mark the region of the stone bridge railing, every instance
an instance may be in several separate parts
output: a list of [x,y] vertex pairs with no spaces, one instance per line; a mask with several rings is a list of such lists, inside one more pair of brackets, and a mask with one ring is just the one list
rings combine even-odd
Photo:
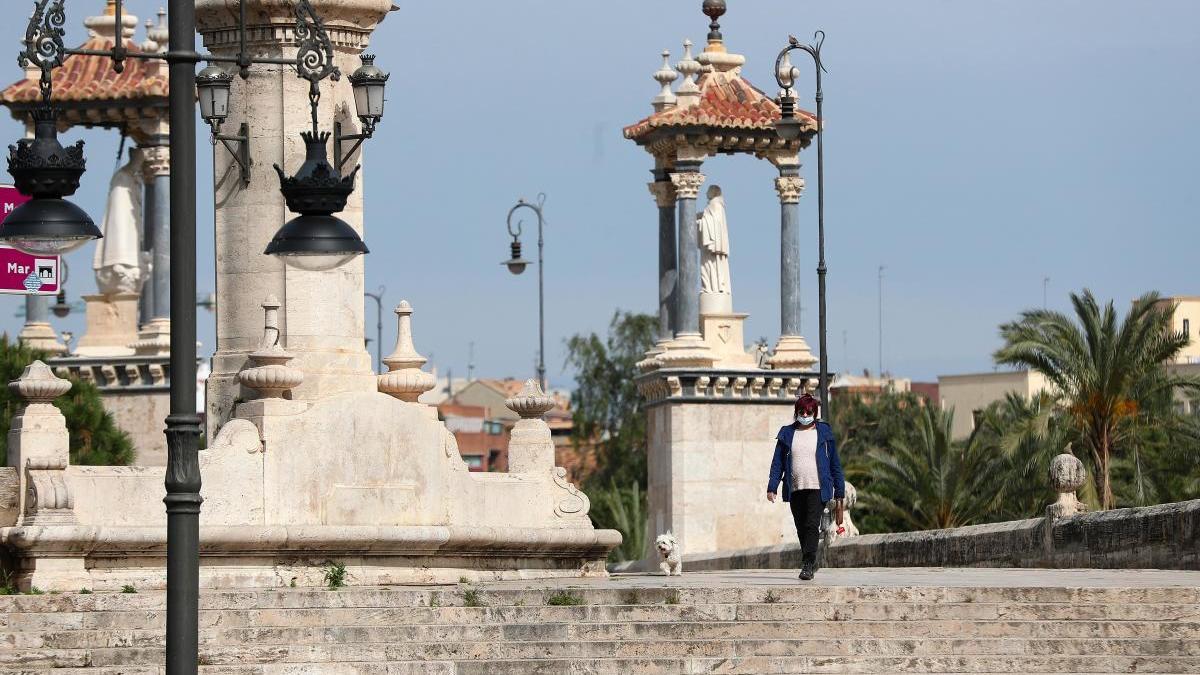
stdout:
[[[1068,454],[1055,459],[1050,472],[1052,485],[1061,493],[1058,501],[1047,508],[1046,517],[939,530],[864,535],[836,540],[824,554],[824,567],[982,567],[1200,570],[1200,500],[1089,513],[1084,512],[1074,493],[1086,479],[1079,461]],[[802,554],[797,543],[776,546],[684,556],[684,572],[706,570],[800,568]],[[613,571],[637,571],[637,564],[616,565]]]

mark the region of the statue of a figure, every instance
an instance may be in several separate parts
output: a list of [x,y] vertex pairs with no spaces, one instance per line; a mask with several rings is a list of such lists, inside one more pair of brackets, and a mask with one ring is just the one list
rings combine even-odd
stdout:
[[730,251],[729,237],[724,200],[720,186],[712,185],[707,190],[708,202],[702,214],[697,217],[699,230],[699,239],[701,254],[701,292],[707,294],[732,294],[728,258]]
[[101,227],[104,237],[98,240],[93,259],[93,267],[99,292],[107,296],[138,293],[147,274],[146,260],[141,250],[141,238],[143,214],[142,190],[143,186],[142,171],[143,156],[140,150],[134,148],[130,153],[130,161],[115,172],[111,180],[107,206]]

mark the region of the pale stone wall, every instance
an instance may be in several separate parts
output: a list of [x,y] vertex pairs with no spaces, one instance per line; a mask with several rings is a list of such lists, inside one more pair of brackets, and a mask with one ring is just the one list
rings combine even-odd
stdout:
[[1000,371],[991,373],[939,376],[938,381],[940,402],[943,410],[953,409],[955,415],[952,430],[955,439],[967,438],[974,429],[974,412],[985,409],[991,403],[1001,400],[1010,392],[1015,392],[1028,399],[1043,391],[1051,391],[1051,386],[1041,374],[1033,371]]
[[780,500],[773,504],[766,501],[766,489],[777,431],[791,419],[791,403],[787,401],[780,402],[682,403],[664,402],[648,408],[648,542],[651,546],[655,536],[671,530],[689,553],[774,545],[793,540],[797,536],[788,506]]
[[[1200,570],[1200,499],[1187,502],[1083,514],[1061,519],[1039,518],[941,530],[859,536],[835,541],[825,555],[825,567],[991,567],[1093,569],[1171,569]],[[684,557],[684,570],[770,569],[797,568],[801,565],[801,552],[795,543],[780,546]],[[614,566],[613,572],[640,570],[637,565]]]
[[157,391],[141,393],[102,393],[101,399],[104,409],[113,415],[116,425],[130,436],[135,452],[133,464],[137,466],[166,466],[166,452],[165,421],[170,409],[169,391]]

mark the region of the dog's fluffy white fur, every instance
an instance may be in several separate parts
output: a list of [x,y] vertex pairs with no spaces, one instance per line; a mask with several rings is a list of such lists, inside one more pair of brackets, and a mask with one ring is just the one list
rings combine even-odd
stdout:
[[681,547],[672,533],[668,532],[657,537],[654,545],[661,558],[659,568],[666,576],[680,576],[682,572],[682,552]]

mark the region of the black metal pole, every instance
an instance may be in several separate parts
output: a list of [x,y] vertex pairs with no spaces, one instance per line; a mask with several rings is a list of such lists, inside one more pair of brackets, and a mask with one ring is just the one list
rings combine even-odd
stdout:
[[170,358],[170,413],[166,421],[168,460],[165,476],[167,523],[167,576],[166,673],[170,675],[194,675],[198,668],[199,527],[201,477],[198,460],[199,415],[196,410],[196,208],[195,65],[199,57],[195,50],[195,0],[169,0],[169,89],[171,194],[170,279],[171,313]]
[[539,304],[539,358],[538,371],[539,383],[543,392],[547,391],[544,345],[545,330],[544,323],[544,276],[543,272],[544,262],[543,249],[544,245],[543,230],[544,222],[541,207],[537,208],[539,236],[538,241],[538,272],[539,278],[538,282]]
[[819,259],[817,269],[819,290],[820,378],[821,416],[828,421],[830,403],[829,392],[827,316],[826,305],[826,279],[827,269],[825,255],[823,157],[823,96],[821,75],[822,69],[819,53],[820,43],[814,55],[816,66],[816,92],[815,96],[817,123],[818,227],[818,247]]

